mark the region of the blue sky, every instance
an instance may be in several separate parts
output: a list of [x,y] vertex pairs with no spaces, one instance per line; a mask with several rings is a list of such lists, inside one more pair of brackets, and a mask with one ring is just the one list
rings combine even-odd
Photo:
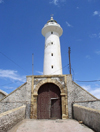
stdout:
[[60,38],[61,44],[62,64],[64,68],[63,69],[63,74],[69,74],[68,66],[68,47],[71,46],[71,64],[73,69],[72,73],[74,81],[100,99],[100,81],[92,82],[77,82],[77,80],[83,81],[100,80],[100,0],[41,0],[0,0],[0,89],[6,91],[8,94],[26,81],[26,75],[32,75],[32,53],[34,53],[34,75],[41,75],[43,71],[44,46],[45,40],[41,33],[41,30],[46,22],[50,19],[50,15],[54,13],[54,19],[60,24],[63,29],[63,34]]

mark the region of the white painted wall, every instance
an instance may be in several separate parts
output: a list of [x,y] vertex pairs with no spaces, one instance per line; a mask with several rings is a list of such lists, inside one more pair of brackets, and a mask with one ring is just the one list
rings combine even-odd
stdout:
[[[55,75],[62,74],[62,67],[61,56],[60,45],[60,41],[59,36],[61,36],[63,31],[62,30],[62,29],[59,24],[58,24],[54,22],[48,22],[50,23],[46,24],[42,30],[43,37],[44,35],[45,37],[45,43],[44,58],[44,65],[43,74],[46,75]],[[50,33],[53,32],[53,34]],[[52,55],[53,53],[53,57]],[[53,69],[52,67],[53,65]]]

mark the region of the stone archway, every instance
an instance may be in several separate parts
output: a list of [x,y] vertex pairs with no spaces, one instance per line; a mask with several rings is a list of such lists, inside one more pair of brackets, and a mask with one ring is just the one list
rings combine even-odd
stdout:
[[41,86],[46,83],[52,83],[58,86],[62,94],[63,93],[64,93],[63,85],[61,83],[54,79],[48,78],[47,79],[40,81],[41,82],[37,84],[35,90],[34,89],[34,94],[38,94],[38,91]]
[[60,92],[61,94],[59,87],[56,85],[52,83],[46,83],[40,87],[38,91],[37,104],[37,118],[40,119],[60,119],[62,118],[62,114],[61,110],[62,112],[61,105],[61,99]]
[[[44,80],[42,80],[35,86],[32,99],[33,104],[31,106],[31,118],[33,119],[37,119],[37,103],[38,91],[41,86],[47,83],[51,83],[57,85],[55,86],[59,87],[60,91],[61,99],[62,115],[62,119],[67,119],[68,117],[68,110],[65,109],[68,108],[67,103],[68,102],[65,102],[67,97],[66,93],[68,93],[64,90],[64,86],[59,82],[55,79],[48,78]],[[66,112],[67,110],[67,114]]]

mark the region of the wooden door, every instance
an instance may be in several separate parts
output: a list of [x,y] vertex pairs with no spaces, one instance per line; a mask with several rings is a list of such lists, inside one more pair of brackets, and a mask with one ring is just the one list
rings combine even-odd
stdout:
[[53,118],[60,119],[61,117],[61,102],[60,93],[60,89],[55,85],[51,83],[47,83],[43,85],[42,85],[39,90],[38,92],[38,96],[37,109],[37,115],[38,119],[49,119]]
[[61,110],[60,111],[60,107],[61,103],[60,105],[60,100],[55,98],[56,99],[52,99],[51,102],[51,118],[54,119],[58,119],[59,118],[60,119],[61,118],[61,114],[59,114]]

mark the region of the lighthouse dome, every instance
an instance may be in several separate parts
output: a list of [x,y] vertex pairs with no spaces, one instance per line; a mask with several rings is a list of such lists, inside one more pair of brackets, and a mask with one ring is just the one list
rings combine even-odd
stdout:
[[57,22],[57,21],[54,20],[52,16],[51,19],[48,21],[47,22],[44,26],[42,30],[42,35],[45,36],[47,32],[57,32],[60,38],[61,34],[62,36],[63,31],[61,27]]
[[57,23],[58,22],[54,20],[52,16],[51,18],[48,22],[47,20],[47,23],[52,22],[53,22]]

